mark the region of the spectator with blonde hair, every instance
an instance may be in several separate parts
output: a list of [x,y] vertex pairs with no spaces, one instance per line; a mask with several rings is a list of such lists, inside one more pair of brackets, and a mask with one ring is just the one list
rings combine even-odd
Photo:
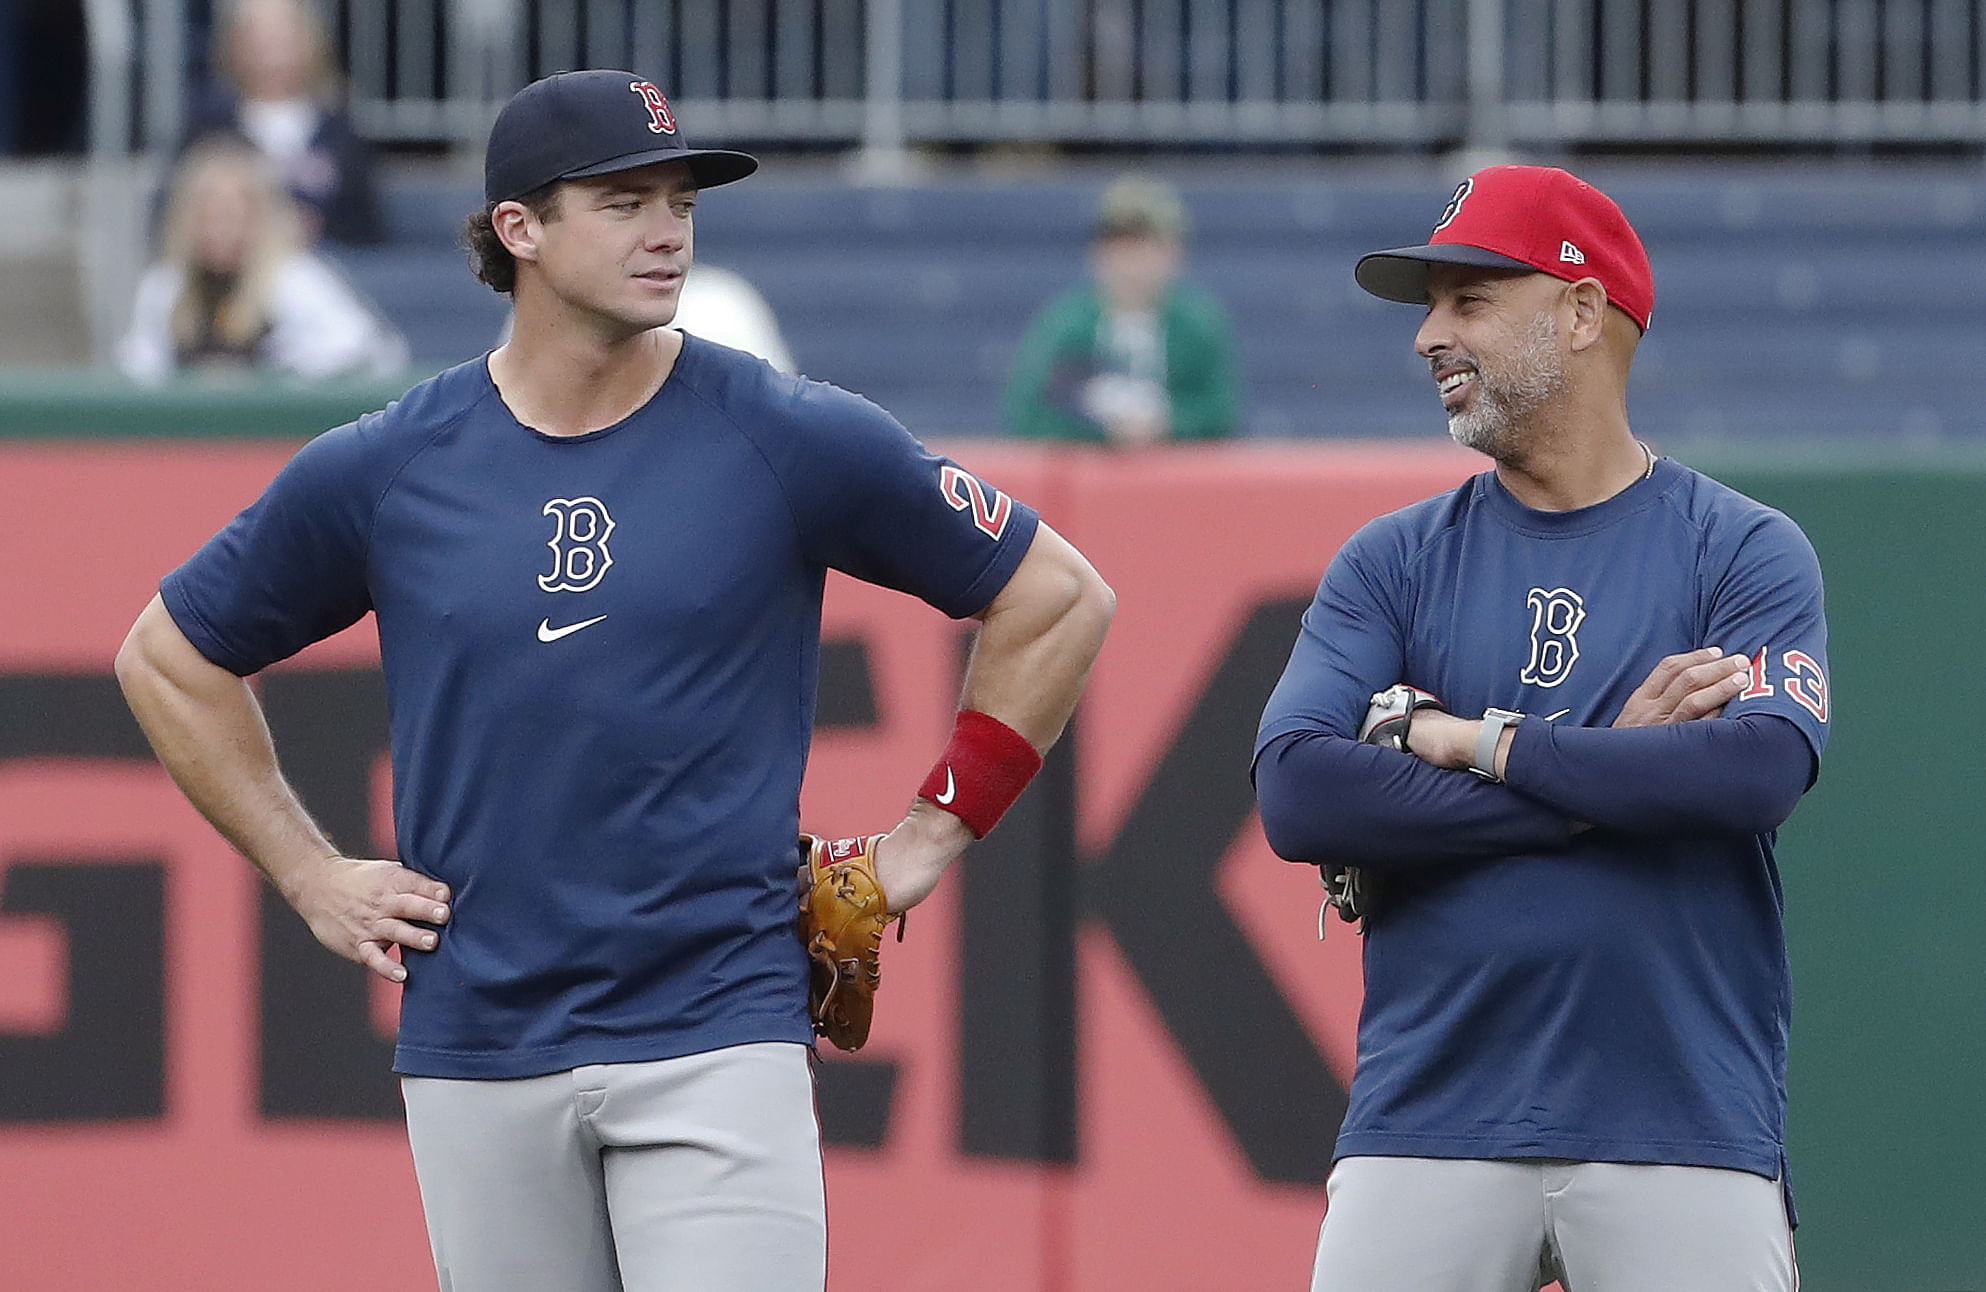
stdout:
[[177,372],[268,370],[307,380],[344,376],[381,376],[402,370],[408,359],[405,342],[329,264],[303,249],[296,212],[258,152],[245,141],[217,137],[191,148],[182,161],[167,206],[161,258],[140,279],[131,327],[118,349],[119,366],[136,380],[160,381]]

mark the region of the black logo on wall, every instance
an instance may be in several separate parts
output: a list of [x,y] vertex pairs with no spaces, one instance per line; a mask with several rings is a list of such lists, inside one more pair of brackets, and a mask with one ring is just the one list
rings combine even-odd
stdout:
[[[1261,605],[1247,618],[1113,841],[1093,856],[1076,844],[1078,723],[1052,754],[1041,778],[962,872],[959,1148],[970,1155],[1060,1164],[1079,1158],[1076,931],[1091,920],[1108,930],[1227,1127],[1261,1179],[1320,1184],[1326,1175],[1346,1092],[1216,893],[1216,868],[1254,811],[1245,758],[1262,704],[1281,671],[1304,599]],[[0,914],[41,914],[62,922],[68,939],[68,1018],[57,1034],[0,1037],[0,1122],[51,1122],[164,1117],[164,866],[156,857],[6,857]],[[259,1107],[265,1118],[401,1119],[389,1041],[372,1026],[367,972],[324,951],[278,895],[263,886],[259,926]],[[262,700],[291,781],[334,840],[371,838],[371,768],[387,745],[383,683],[375,670],[277,672],[262,679]],[[0,675],[0,758],[152,759],[111,676]],[[882,1059],[827,1061],[818,1070],[823,1133],[830,1144],[880,1147],[892,1119],[897,1066]],[[818,725],[823,730],[868,728],[878,721],[874,678],[863,642],[823,643]],[[1179,944],[1178,917],[1195,911],[1193,946]]]

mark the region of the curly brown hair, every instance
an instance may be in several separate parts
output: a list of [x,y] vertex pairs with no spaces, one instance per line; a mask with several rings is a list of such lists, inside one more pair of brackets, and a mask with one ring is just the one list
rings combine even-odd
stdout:
[[[465,223],[462,236],[470,267],[475,277],[499,293],[508,295],[514,293],[516,281],[516,260],[493,229],[493,213],[498,203],[492,202],[470,215]],[[514,198],[543,223],[558,219],[561,181],[555,180]]]

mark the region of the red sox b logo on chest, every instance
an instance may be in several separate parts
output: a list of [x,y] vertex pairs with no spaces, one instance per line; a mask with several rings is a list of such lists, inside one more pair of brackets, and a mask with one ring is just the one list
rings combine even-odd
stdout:
[[1579,655],[1577,635],[1586,613],[1581,596],[1567,587],[1551,589],[1532,588],[1527,595],[1527,606],[1531,612],[1530,648],[1529,659],[1519,678],[1523,683],[1546,688],[1556,687],[1566,680]]
[[546,502],[541,514],[553,517],[554,535],[547,543],[553,554],[553,567],[549,573],[537,577],[538,586],[545,592],[583,592],[597,585],[614,562],[606,544],[616,524],[598,497],[556,498]]
[[630,83],[629,89],[641,98],[650,116],[649,129],[656,134],[675,134],[676,124],[666,99],[659,89],[652,82],[638,81]]

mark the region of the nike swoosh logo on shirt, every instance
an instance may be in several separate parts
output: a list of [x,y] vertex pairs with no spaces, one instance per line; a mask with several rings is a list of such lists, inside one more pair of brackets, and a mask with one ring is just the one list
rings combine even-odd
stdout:
[[956,799],[956,783],[951,768],[946,766],[946,782],[944,790],[934,797],[934,801],[941,806],[949,806]]
[[1544,721],[1551,722],[1570,713],[1570,709],[1566,708],[1549,715],[1545,715]]
[[548,618],[541,621],[537,629],[537,637],[539,641],[547,643],[555,641],[604,620],[608,616],[603,615],[554,629],[550,624]]

